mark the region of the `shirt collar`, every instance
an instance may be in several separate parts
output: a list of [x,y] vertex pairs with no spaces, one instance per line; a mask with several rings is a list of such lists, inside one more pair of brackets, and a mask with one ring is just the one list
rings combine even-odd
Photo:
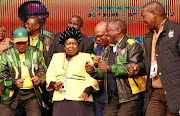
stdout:
[[125,37],[122,37],[116,44],[116,45],[113,44],[109,45],[113,47],[113,52],[116,53],[117,49],[117,47],[123,39]]

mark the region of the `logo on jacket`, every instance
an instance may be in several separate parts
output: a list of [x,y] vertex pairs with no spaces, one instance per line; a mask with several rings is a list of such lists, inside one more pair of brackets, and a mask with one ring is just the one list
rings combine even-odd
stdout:
[[46,46],[46,50],[49,51],[49,46]]
[[19,32],[18,35],[21,36],[24,34],[21,32]]
[[174,37],[174,30],[170,30],[168,35],[170,39],[171,38]]
[[124,55],[126,53],[126,49],[122,49],[121,51],[121,55]]

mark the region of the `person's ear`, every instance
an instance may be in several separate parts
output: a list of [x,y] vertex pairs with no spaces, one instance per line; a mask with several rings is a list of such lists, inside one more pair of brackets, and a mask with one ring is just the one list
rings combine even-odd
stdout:
[[153,14],[153,18],[155,18],[157,15],[158,14],[154,11],[151,13]]
[[40,29],[41,28],[39,24],[36,24],[36,29]]
[[121,33],[121,29],[120,26],[117,30],[117,33],[120,34]]

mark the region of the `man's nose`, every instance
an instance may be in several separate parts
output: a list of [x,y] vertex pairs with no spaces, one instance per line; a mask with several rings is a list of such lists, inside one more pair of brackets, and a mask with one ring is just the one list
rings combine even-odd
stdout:
[[73,46],[73,44],[70,44],[70,48],[74,47]]
[[71,24],[70,27],[74,27],[74,24]]

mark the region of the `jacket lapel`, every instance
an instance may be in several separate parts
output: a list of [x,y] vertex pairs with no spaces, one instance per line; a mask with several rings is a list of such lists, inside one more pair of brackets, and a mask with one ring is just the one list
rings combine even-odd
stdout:
[[128,40],[128,36],[126,34],[124,37],[117,47],[117,48],[121,48],[121,49],[125,48],[127,40]]

